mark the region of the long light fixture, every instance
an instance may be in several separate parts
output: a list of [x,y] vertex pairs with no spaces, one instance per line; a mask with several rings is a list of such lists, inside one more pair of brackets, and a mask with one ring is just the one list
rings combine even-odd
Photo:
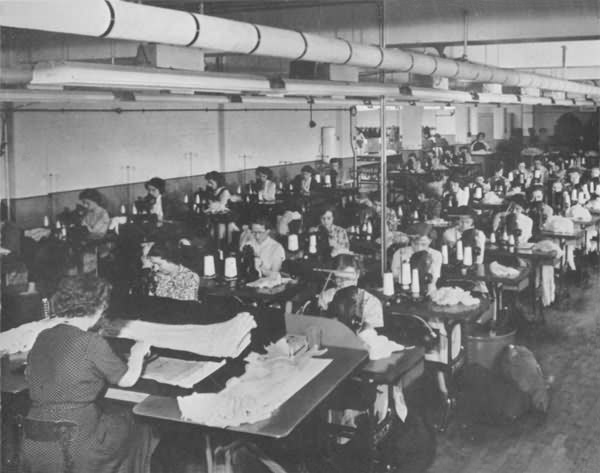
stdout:
[[20,89],[0,89],[0,102],[6,103],[10,102],[17,103],[71,103],[116,101],[114,94],[110,92],[105,92],[89,91],[85,92],[79,91],[61,91],[51,90],[47,91]]
[[184,105],[188,104],[192,106],[196,106],[200,104],[223,104],[231,102],[228,96],[222,95],[203,95],[195,94],[191,95],[187,94],[159,94],[135,93],[135,102],[168,104],[169,103],[175,103],[179,105]]
[[332,97],[364,97],[375,98],[383,96],[390,98],[400,98],[399,84],[394,84],[358,82],[332,81],[321,81],[290,79],[277,79],[270,82],[273,88],[273,92],[279,90],[281,94],[293,96]]
[[401,91],[404,96],[426,101],[443,102],[447,103],[450,102],[460,102],[462,103],[474,101],[472,94],[468,92],[452,90],[446,90],[427,88],[406,86],[401,88]]
[[520,103],[517,96],[512,94],[504,94],[484,93],[476,92],[476,98],[479,103],[500,104],[518,104]]
[[597,106],[595,101],[588,98],[576,98],[578,99],[574,99],[574,105],[584,107],[593,107]]
[[271,91],[269,81],[264,77],[252,75],[226,74],[177,70],[164,70],[152,68],[69,62],[59,63],[41,63],[35,66],[29,87],[46,89],[51,88],[58,89],[66,87],[97,88],[107,88],[125,90],[167,90],[182,93],[208,92],[223,93],[267,93]]
[[518,98],[521,104],[528,105],[552,105],[552,99],[548,97],[536,96],[519,95]]

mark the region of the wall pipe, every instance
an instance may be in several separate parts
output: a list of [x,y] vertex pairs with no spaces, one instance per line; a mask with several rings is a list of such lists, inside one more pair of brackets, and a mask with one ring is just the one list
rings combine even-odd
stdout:
[[114,39],[144,41],[199,48],[217,52],[276,57],[293,60],[301,60],[440,76],[454,79],[557,91],[590,96],[600,96],[600,87],[541,75],[395,49],[350,42],[344,39],[325,37],[309,33],[253,24],[194,13],[114,0],[42,0],[34,2],[11,1],[0,3],[0,25],[4,26]]

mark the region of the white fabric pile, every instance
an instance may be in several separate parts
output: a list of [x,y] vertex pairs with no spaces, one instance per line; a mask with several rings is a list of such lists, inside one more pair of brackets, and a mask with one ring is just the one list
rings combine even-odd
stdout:
[[40,333],[45,330],[60,324],[65,324],[75,326],[83,330],[88,330],[95,321],[95,315],[88,317],[68,318],[58,317],[40,320],[23,324],[17,327],[0,333],[0,354],[5,355],[9,355],[26,352],[30,351],[35,341]]
[[51,230],[47,228],[36,228],[28,230],[24,231],[24,236],[32,239],[37,242],[38,242],[43,238],[47,237],[51,234]]
[[407,347],[391,340],[385,336],[376,334],[378,333],[373,329],[368,329],[359,333],[358,336],[365,344],[368,350],[370,360],[377,360],[386,358],[395,352],[402,351]]
[[254,423],[268,418],[284,403],[329,365],[332,360],[304,356],[292,358],[285,357],[269,358],[251,354],[245,373],[240,377],[229,380],[225,388],[220,393],[195,393],[189,396],[178,397],[178,403],[183,419],[210,426],[219,427],[237,426],[247,423]]
[[494,261],[489,266],[491,272],[495,275],[500,277],[511,278],[515,278],[519,276],[520,272],[518,269],[506,266]]
[[575,232],[575,228],[574,224],[572,220],[566,217],[558,216],[551,216],[548,220],[544,226],[544,229],[555,233],[572,234]]
[[233,318],[225,322],[207,325],[172,325],[146,322],[137,320],[127,321],[123,327],[119,330],[118,337],[145,342],[153,346],[163,348],[194,353],[204,356],[220,358],[228,357],[235,358],[251,343],[251,330],[257,326],[253,316],[247,312],[238,314]]
[[576,221],[585,222],[590,222],[592,218],[590,211],[581,205],[580,204],[576,204],[571,207],[565,212],[565,216],[572,219]]
[[277,273],[272,275],[261,278],[255,281],[251,282],[247,284],[248,287],[257,288],[273,288],[290,282],[292,278],[283,278],[280,273]]
[[480,300],[477,298],[472,296],[470,292],[458,287],[442,287],[431,293],[431,301],[437,305],[444,306],[452,306],[460,304],[467,306],[474,306],[479,304]]
[[491,205],[500,205],[505,201],[500,197],[495,193],[496,192],[491,191],[485,194],[482,200],[483,205],[484,204]]

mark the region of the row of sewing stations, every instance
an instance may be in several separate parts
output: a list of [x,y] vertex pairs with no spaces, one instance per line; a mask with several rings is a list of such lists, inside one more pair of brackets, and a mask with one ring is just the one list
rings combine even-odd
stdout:
[[[239,435],[278,440],[294,438],[294,448],[331,460],[332,444],[337,445],[341,436],[352,436],[357,424],[333,423],[329,412],[357,408],[340,401],[340,391],[388,389],[385,412],[376,412],[371,401],[358,407],[367,414],[369,427],[362,457],[368,470],[395,462],[381,455],[378,446],[407,419],[407,411],[430,419],[440,431],[446,428],[453,407],[452,377],[465,361],[491,364],[502,346],[514,341],[514,329],[505,295],[529,292],[534,322],[543,323],[543,307],[553,301],[542,301],[539,290],[545,267],[559,268],[550,285],[568,269],[567,250],[570,245],[590,250],[588,232],[596,230],[600,218],[573,216],[571,228],[553,227],[546,219],[536,223],[534,240],[555,239],[559,245],[549,248],[518,240],[523,229],[510,220],[493,223],[493,218],[515,203],[528,208],[507,190],[520,188],[513,195],[529,194],[533,188],[547,188],[542,201],[552,204],[552,182],[528,169],[527,185],[517,169],[479,181],[476,173],[450,174],[446,166],[441,175],[451,174],[438,206],[400,188],[392,178],[384,193],[385,209],[353,185],[331,186],[331,176],[320,189],[302,192],[281,184],[273,201],[259,203],[251,190],[238,190],[229,208],[215,210],[204,203],[202,193],[181,198],[183,212],[178,222],[159,219],[147,208],[123,209],[114,231],[99,240],[75,243],[61,231],[52,231],[49,237],[80,258],[79,272],[112,272],[115,295],[102,333],[117,353],[124,353],[142,333],[153,349],[141,379],[131,389],[110,388],[105,396],[117,402],[130,404],[137,417],[171,433],[172,429],[197,429],[202,433],[209,472],[225,436],[229,442]],[[175,241],[192,271],[199,275],[196,300],[183,301],[161,296],[156,286],[143,282],[148,268],[136,266],[136,260],[155,244]],[[301,217],[274,236],[286,256],[276,272],[259,272],[255,258],[260,249],[245,261],[243,239],[267,231],[269,219],[277,229],[286,211]],[[334,316],[318,302],[353,265],[358,293],[363,311],[368,303],[381,306],[381,323],[367,323],[360,311],[349,317],[350,306],[343,306]],[[2,391],[15,396],[27,390],[22,357],[12,356],[3,372]],[[340,249],[323,219],[323,203],[334,210],[346,232],[348,246]],[[438,406],[411,406],[410,389],[440,392]],[[578,192],[584,180],[589,194],[595,194],[595,176],[592,169],[579,169],[583,181],[567,183]],[[115,254],[136,255],[117,264],[93,262],[102,247]],[[431,251],[410,244],[425,236],[440,261],[413,257],[419,251]],[[419,181],[431,175],[399,171]],[[403,196],[393,201],[385,198],[387,191]],[[425,370],[432,372],[434,383],[425,383]],[[356,333],[369,326],[368,336],[356,337]],[[195,242],[199,234],[206,238],[201,245]],[[341,265],[351,254],[352,264]],[[493,188],[501,179],[504,189]]]

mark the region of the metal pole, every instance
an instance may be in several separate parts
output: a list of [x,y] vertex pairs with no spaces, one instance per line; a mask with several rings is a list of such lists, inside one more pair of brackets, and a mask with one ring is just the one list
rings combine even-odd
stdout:
[[381,140],[380,176],[380,188],[381,210],[381,238],[381,276],[383,281],[384,274],[387,270],[387,253],[386,249],[387,217],[387,161],[386,150],[387,146],[386,125],[386,101],[384,96],[380,96],[380,118]]

